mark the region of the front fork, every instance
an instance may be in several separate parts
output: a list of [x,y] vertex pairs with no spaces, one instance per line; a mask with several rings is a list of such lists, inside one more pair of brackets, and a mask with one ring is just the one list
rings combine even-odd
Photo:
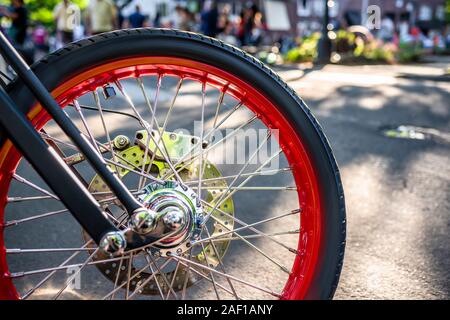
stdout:
[[[78,180],[67,165],[44,141],[24,114],[20,110],[5,90],[0,90],[0,124],[9,138],[69,210],[94,241],[108,252],[112,253],[123,251],[125,245],[129,249],[139,248],[155,240],[139,236],[133,236],[129,241],[125,241],[121,232],[105,218],[101,208],[97,202],[88,191]],[[101,156],[94,147],[72,122],[45,87],[1,32],[0,33],[0,52],[21,79],[43,107],[79,149],[122,204],[130,216],[136,215],[148,217],[152,215],[130,192],[121,181],[110,169]]]

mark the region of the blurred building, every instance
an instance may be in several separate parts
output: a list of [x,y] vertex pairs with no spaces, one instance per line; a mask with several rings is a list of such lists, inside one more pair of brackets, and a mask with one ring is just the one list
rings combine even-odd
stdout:
[[[411,26],[416,26],[426,32],[432,29],[440,29],[444,27],[445,15],[445,0],[334,0],[334,4],[330,11],[330,15],[335,24],[342,26],[356,25],[363,24],[367,18],[367,7],[375,5],[381,9],[381,18],[388,17],[394,22],[397,28],[401,23],[406,22]],[[324,0],[306,0],[306,6],[303,0],[297,0],[297,10],[298,18],[297,22],[299,30],[319,30],[320,28],[324,10]]]
[[[417,26],[426,32],[429,30],[443,28],[445,19],[445,0],[331,0],[334,4],[330,9],[330,15],[336,27],[342,27],[361,24],[367,16],[367,8],[372,5],[378,5],[381,9],[381,18],[388,17],[394,21],[397,27],[400,23],[407,22],[412,26]],[[325,0],[217,0],[219,10],[225,6],[229,7],[232,14],[238,17],[244,6],[250,3],[256,4],[263,14],[268,30],[273,34],[303,34],[321,30],[324,11]],[[117,0],[126,4],[123,10],[125,16],[129,15],[134,9],[136,4],[140,5],[143,13],[147,15],[152,19],[158,14],[163,17],[172,15],[176,6],[180,4],[187,7],[192,12],[199,12],[206,0]]]

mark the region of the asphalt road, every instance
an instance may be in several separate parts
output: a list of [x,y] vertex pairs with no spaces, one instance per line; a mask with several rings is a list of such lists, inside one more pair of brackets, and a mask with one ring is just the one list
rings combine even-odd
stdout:
[[[320,121],[330,141],[341,169],[347,204],[348,237],[345,260],[340,283],[335,298],[340,299],[427,299],[450,298],[450,83],[450,79],[441,75],[450,65],[447,61],[413,66],[332,66],[303,72],[293,67],[279,69],[281,76],[300,94]],[[248,267],[258,262],[254,256],[243,254],[242,248],[234,246],[230,260],[235,263],[236,272],[240,272],[261,283],[276,286],[283,283],[270,268],[259,270],[254,276]],[[67,218],[59,217],[44,226],[57,231],[47,234],[41,245],[50,247],[55,240],[65,247],[79,245],[79,232]],[[39,224],[19,227],[8,235],[10,247],[29,247],[30,241],[39,242]],[[252,209],[259,211],[289,209],[294,205],[287,195],[274,193],[274,199],[263,197],[252,199]],[[19,260],[11,259],[11,264],[18,268],[32,269],[42,267],[51,259],[62,260],[48,256],[38,258],[34,256]],[[383,132],[401,125],[419,126],[413,139],[387,137]],[[31,211],[57,209],[50,201],[42,202],[31,209],[23,207],[15,213],[26,217]],[[92,271],[84,279],[95,293],[99,285],[98,276]],[[19,195],[30,191],[19,184],[15,184],[11,192]],[[179,127],[189,127],[185,116],[174,119]],[[278,253],[278,260],[290,259],[270,245],[267,251]],[[20,169],[22,175],[33,176],[30,169],[24,166]],[[170,93],[162,90],[161,100],[169,101]],[[113,125],[117,132],[124,123],[117,120]],[[252,291],[245,291],[244,296],[252,298]],[[252,222],[252,216],[244,216],[247,222]],[[55,292],[49,289],[42,297]],[[98,123],[97,134],[101,134],[101,127]],[[249,202],[244,195],[241,202]],[[289,183],[279,178],[279,183]],[[62,239],[57,232],[65,234]],[[189,92],[184,97],[189,100]],[[240,208],[245,211],[249,206]],[[25,280],[22,285],[28,287]]]
[[[413,66],[329,66],[321,70],[311,72],[296,80],[292,72],[287,71],[284,75],[305,100],[319,120],[330,141],[341,170],[346,199],[348,228],[345,260],[340,283],[335,298],[342,299],[450,299],[450,77],[441,76],[449,66],[448,60],[440,62]],[[423,140],[390,138],[382,135],[387,126],[393,128],[401,125],[410,125],[427,129],[418,131],[426,133],[427,138]]]

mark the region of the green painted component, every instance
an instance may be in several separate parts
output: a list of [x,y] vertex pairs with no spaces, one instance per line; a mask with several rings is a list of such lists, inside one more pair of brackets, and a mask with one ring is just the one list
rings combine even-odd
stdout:
[[[135,171],[140,171],[142,167],[150,165],[151,155],[155,148],[155,143],[149,138],[149,155],[145,156],[145,143],[148,136],[147,131],[144,130],[136,132],[136,145],[127,148],[123,150],[115,150],[120,157],[116,157],[116,162],[128,166],[133,167]],[[172,162],[179,160],[187,152],[200,140],[197,137],[175,133],[165,132],[162,138]],[[210,230],[211,237],[217,237],[221,234],[234,229],[234,204],[232,198],[228,198],[217,208],[228,214],[226,215],[216,209],[211,215],[211,220],[214,221],[212,233]],[[222,236],[223,241],[214,240],[215,250],[209,242],[205,242],[204,249],[195,258],[200,262],[206,262],[214,267],[218,266],[220,261],[224,256],[229,246],[231,237],[234,234],[230,233]],[[221,196],[227,189],[228,185],[225,179],[203,182],[203,199],[214,207]],[[199,163],[192,163],[180,172],[180,177],[186,182],[198,180]],[[162,177],[171,170],[163,158],[159,150],[156,150],[155,159],[152,164],[157,168],[158,178]],[[202,180],[220,178],[222,175],[218,168],[208,161],[205,160]],[[109,189],[97,174],[92,180],[89,186],[90,192],[109,192]],[[159,186],[154,184],[150,184],[145,187],[149,188],[150,194],[146,197],[152,197],[166,189],[171,189],[171,185]],[[117,166],[120,176],[123,177],[129,173],[129,170]],[[203,209],[206,215],[213,209],[205,205]],[[153,131],[155,140],[159,142],[159,136],[157,131]],[[109,165],[112,171],[116,172],[116,165]],[[109,196],[97,196],[98,200],[102,197],[111,197]],[[179,167],[184,166],[181,163]]]
[[[180,133],[168,132],[163,132],[162,138],[158,131],[154,130],[152,132],[153,139],[148,136],[148,132],[145,130],[141,130],[136,132],[136,141],[140,146],[145,148],[145,146],[147,143],[151,154],[155,153],[155,158],[159,160],[164,160],[163,154],[161,152],[161,148],[164,152],[164,148],[166,148],[170,159],[173,161],[177,161],[183,157],[187,153],[191,150],[193,145],[197,143],[200,140],[197,137]],[[160,148],[156,147],[156,141],[159,147]]]

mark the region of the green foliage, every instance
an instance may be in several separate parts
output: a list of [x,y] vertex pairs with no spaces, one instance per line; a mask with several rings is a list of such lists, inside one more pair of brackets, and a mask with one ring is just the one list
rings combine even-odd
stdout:
[[315,33],[308,37],[303,38],[300,42],[299,46],[288,51],[286,55],[286,60],[290,62],[310,62],[314,61],[317,56],[318,50],[318,44],[320,37],[320,33]]
[[[29,12],[30,19],[35,22],[40,22],[49,27],[54,27],[54,19],[52,14],[54,7],[62,0],[25,0],[25,4]],[[88,0],[72,0],[72,2],[78,5],[82,10],[88,5]],[[0,0],[0,5],[9,5],[12,1],[4,0]]]
[[[401,43],[398,47],[392,43],[385,43],[380,40],[369,38],[364,38],[346,30],[340,30],[336,32],[333,42],[333,47],[337,57],[340,57],[334,62],[347,63],[389,63],[387,64],[399,63],[416,62],[420,60],[423,54],[422,48],[417,43]],[[300,41],[298,47],[291,49],[286,55],[285,60],[291,62],[295,63],[304,62],[313,62],[317,56],[318,42],[320,38],[320,33],[305,38]]]
[[446,23],[449,24],[450,24],[450,0],[446,0]]
[[421,58],[423,54],[423,50],[422,49],[418,44],[412,43],[401,43],[399,46],[399,50],[397,56],[398,61],[403,63],[420,61]]

